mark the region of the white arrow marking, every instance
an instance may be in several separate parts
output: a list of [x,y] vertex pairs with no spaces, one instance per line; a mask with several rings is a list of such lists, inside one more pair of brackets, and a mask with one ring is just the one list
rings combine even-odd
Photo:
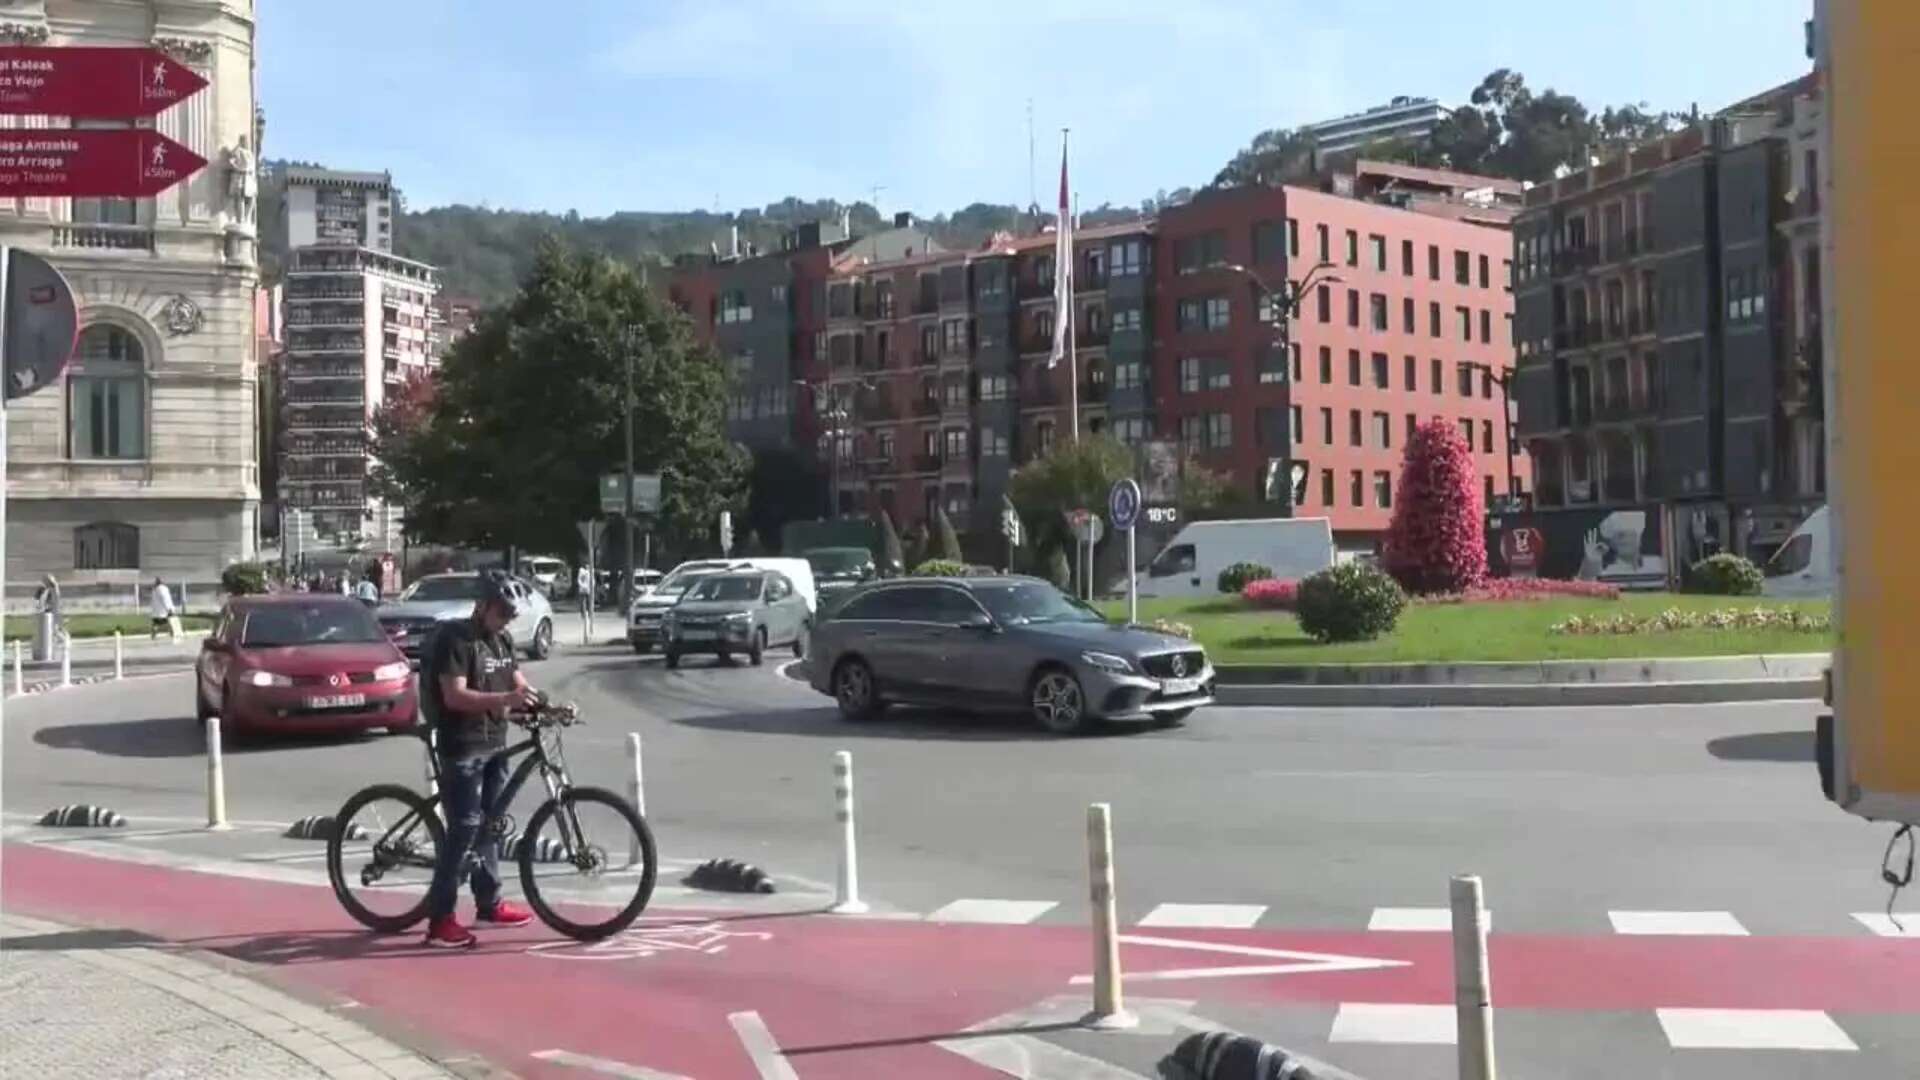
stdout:
[[532,1053],[530,1056],[538,1060],[594,1072],[624,1080],[692,1080],[684,1076],[632,1065],[608,1059],[573,1053],[562,1049],[549,1049]]
[[[1368,970],[1412,966],[1409,961],[1272,949],[1246,945],[1121,934],[1118,939],[1122,943],[1286,960],[1290,963],[1206,968],[1191,968],[1146,972],[1123,972],[1126,981],[1166,981],[1232,977]],[[1069,981],[1075,985],[1091,984],[1092,975],[1077,975]]]

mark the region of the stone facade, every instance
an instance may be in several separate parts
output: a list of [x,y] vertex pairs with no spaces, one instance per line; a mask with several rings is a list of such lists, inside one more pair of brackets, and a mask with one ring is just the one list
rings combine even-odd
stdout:
[[[207,88],[155,118],[153,126],[209,161],[190,181],[151,198],[120,200],[29,198],[0,200],[0,241],[42,253],[64,272],[78,296],[82,344],[59,383],[9,405],[6,583],[12,597],[28,592],[41,574],[55,574],[70,593],[104,592],[163,573],[169,580],[212,581],[227,563],[255,556],[260,495],[256,441],[256,263],[252,174],[259,140],[254,88],[254,3],[250,0],[104,0],[89,3],[27,0],[8,7],[6,33],[52,45],[156,46],[209,79]],[[67,117],[8,118],[0,126],[65,128]]]

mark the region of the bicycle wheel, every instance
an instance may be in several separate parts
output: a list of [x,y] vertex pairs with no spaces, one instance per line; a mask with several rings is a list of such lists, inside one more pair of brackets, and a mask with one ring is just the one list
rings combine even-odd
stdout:
[[541,805],[530,818],[517,854],[521,883],[526,899],[540,919],[556,931],[576,940],[593,940],[614,934],[631,924],[649,902],[657,877],[657,856],[653,834],[628,800],[604,788],[576,787]]
[[428,798],[400,784],[370,786],[350,797],[338,813],[327,850],[328,875],[336,897],[349,914],[370,929],[390,933],[403,931],[420,922],[426,915],[428,891],[439,851],[445,842],[445,829]]

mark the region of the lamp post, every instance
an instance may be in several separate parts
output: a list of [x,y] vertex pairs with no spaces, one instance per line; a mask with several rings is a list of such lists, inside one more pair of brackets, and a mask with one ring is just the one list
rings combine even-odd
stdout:
[[[1282,289],[1272,289],[1258,272],[1241,264],[1228,264],[1225,269],[1246,276],[1256,291],[1257,297],[1266,299],[1274,309],[1275,339],[1283,365],[1288,365],[1286,381],[1291,383],[1291,324],[1307,291],[1318,284],[1339,284],[1343,279],[1334,270],[1334,264],[1324,260],[1313,266],[1302,279],[1282,279]],[[1292,476],[1290,467],[1287,475],[1289,516],[1292,504]],[[1288,431],[1289,454],[1288,463],[1292,465],[1291,446],[1295,433]],[[1260,495],[1265,498],[1264,481]],[[1290,399],[1292,391],[1290,386],[1288,393]]]
[[1505,452],[1507,489],[1505,494],[1508,499],[1515,499],[1519,495],[1515,489],[1513,421],[1511,394],[1512,369],[1504,368],[1497,371],[1490,365],[1484,362],[1465,360],[1457,362],[1460,369],[1480,372],[1482,376],[1498,385],[1501,391],[1503,407],[1503,436]]
[[[792,384],[807,390],[812,394],[815,412],[827,423],[822,435],[827,441],[829,484],[827,511],[824,520],[833,520],[838,515],[838,477],[842,426],[847,418],[845,387],[828,382],[818,384],[797,378]],[[862,379],[855,384],[860,388],[877,391],[877,385],[872,380]],[[827,389],[824,402],[821,393],[821,385]]]
[[622,578],[618,594],[622,603],[630,602],[634,575],[633,548],[633,523],[635,512],[633,493],[635,458],[633,417],[634,407],[634,357],[637,347],[638,327],[628,326],[622,336],[625,385],[623,399],[624,452],[624,478],[622,530],[623,534],[623,555]]

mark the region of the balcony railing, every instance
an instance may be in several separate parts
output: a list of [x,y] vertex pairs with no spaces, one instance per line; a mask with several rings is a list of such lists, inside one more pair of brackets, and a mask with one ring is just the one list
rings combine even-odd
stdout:
[[1109,384],[1104,381],[1083,381],[1079,388],[1080,400],[1084,403],[1098,403],[1105,402],[1109,395]]
[[1056,286],[1053,279],[1043,280],[1022,279],[1016,282],[1015,292],[1016,298],[1022,300],[1048,298],[1055,296]]
[[1062,395],[1061,391],[1050,383],[1028,386],[1022,393],[1021,404],[1025,407],[1040,407],[1055,406],[1061,403]]
[[362,364],[351,362],[306,361],[287,364],[284,377],[290,382],[297,382],[324,379],[364,379],[366,373]]
[[941,471],[947,475],[968,474],[973,471],[973,461],[970,455],[963,453],[944,456],[941,462]]
[[917,417],[930,417],[939,415],[941,408],[939,400],[934,398],[927,397],[916,399],[913,403],[911,409],[913,415]]
[[1030,355],[1051,352],[1053,345],[1053,335],[1049,333],[1044,335],[1036,334],[1027,334],[1019,336],[1020,350],[1023,355]]
[[297,384],[303,388],[296,392],[290,385],[287,400],[289,406],[313,405],[364,405],[364,393],[358,390],[346,392],[330,389],[338,384],[316,382],[309,384]]
[[938,472],[941,467],[941,460],[938,455],[926,454],[915,454],[911,461],[913,471],[920,473],[931,473]]
[[355,335],[290,334],[288,340],[288,350],[293,353],[362,353],[365,348],[364,338]]
[[335,284],[316,281],[293,282],[289,281],[285,295],[286,299],[293,302],[304,302],[338,300],[364,301],[363,288],[356,286],[345,287]]
[[1594,411],[1602,421],[1618,421],[1628,419],[1633,415],[1632,405],[1627,395],[1610,395],[1601,399]]
[[912,310],[915,315],[935,314],[939,309],[939,299],[937,293],[920,293],[915,298]]
[[882,422],[900,419],[900,411],[895,402],[887,398],[867,398],[856,403],[855,412],[857,419],[866,422]]
[[297,437],[284,440],[283,449],[288,456],[309,457],[362,457],[367,451],[367,443],[361,438],[325,438]]
[[933,367],[939,364],[939,355],[937,350],[929,353],[916,353],[913,358],[913,364],[917,367]]
[[941,400],[941,414],[949,417],[964,416],[969,408],[969,401],[964,394],[957,397],[953,396],[944,396]]
[[349,464],[343,462],[330,469],[323,460],[299,461],[289,460],[282,468],[280,475],[283,479],[303,481],[321,480],[325,481],[364,480],[366,475],[365,463]]
[[1552,255],[1553,274],[1564,275],[1573,273],[1595,266],[1599,259],[1598,249],[1591,246],[1563,250]]
[[151,253],[155,245],[153,229],[144,225],[122,224],[65,223],[53,225],[51,246],[57,249],[116,251],[145,251]]

